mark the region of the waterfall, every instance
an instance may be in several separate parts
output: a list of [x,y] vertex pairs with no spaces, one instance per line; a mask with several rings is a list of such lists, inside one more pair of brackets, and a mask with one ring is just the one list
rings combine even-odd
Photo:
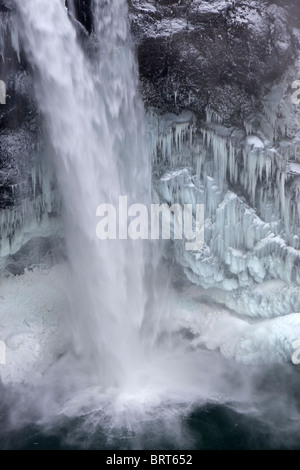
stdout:
[[144,146],[143,129],[143,108],[137,92],[137,70],[131,46],[126,11],[126,0],[95,0],[93,5],[94,11],[93,51],[89,57],[84,53],[63,1],[42,2],[37,0],[16,1],[18,10],[25,49],[35,71],[35,86],[38,103],[45,120],[53,151],[51,156],[55,161],[56,172],[63,200],[63,214],[69,266],[69,284],[67,288],[71,305],[71,314],[65,327],[69,329],[73,352],[84,361],[103,386],[119,385],[127,381],[137,362],[142,360],[143,348],[141,331],[145,322],[145,312],[148,296],[145,285],[146,266],[151,273],[145,248],[139,241],[119,240],[99,241],[96,236],[96,209],[99,204],[108,203],[117,207],[119,196],[127,196],[129,201],[148,204],[150,199],[151,169]]
[[[33,447],[53,444],[56,437],[63,445],[79,448],[209,448],[227,446],[227,436],[240,445],[244,419],[258,444],[260,429],[263,436],[295,439],[299,447],[299,379],[300,297],[299,112],[294,106],[289,83],[292,71],[287,71],[266,93],[261,110],[237,123],[235,110],[244,108],[244,98],[238,94],[236,109],[231,96],[236,88],[233,69],[233,88],[226,84],[230,77],[221,74],[215,104],[207,80],[194,92],[189,81],[172,82],[172,70],[178,56],[181,69],[194,58],[194,41],[201,45],[207,28],[217,31],[218,37],[227,41],[226,55],[231,56],[230,40],[237,41],[248,20],[251,31],[251,10],[237,13],[239,6],[224,10],[220,2],[196,2],[185,9],[184,2],[152,2],[120,0],[5,0],[3,9],[0,2],[0,57],[5,65],[1,83],[7,87],[1,138],[0,193],[11,197],[0,201],[0,448],[10,446]],[[152,201],[158,208],[204,205],[204,244],[193,250],[186,249],[186,241],[176,233],[180,211],[168,220],[174,240],[154,240],[126,239],[128,207],[140,203],[149,210]],[[139,92],[138,70],[127,17],[132,18],[135,32],[137,23],[148,28],[141,61],[141,80],[147,103],[157,103],[158,108],[144,107]],[[116,233],[114,239],[98,239],[99,207],[107,204],[116,209]],[[156,66],[147,77],[143,75],[143,62],[150,44],[149,65],[157,52],[160,60],[167,41],[166,63],[156,84]],[[255,31],[260,33],[274,6],[265,5]],[[192,107],[206,95],[210,96],[206,111]],[[192,69],[204,65],[210,53],[202,57],[195,48],[197,59]],[[187,41],[180,42],[182,26]],[[280,45],[285,44],[283,24]],[[180,17],[188,11],[188,23]],[[230,93],[230,110],[225,108]],[[227,412],[232,416],[226,425]]]

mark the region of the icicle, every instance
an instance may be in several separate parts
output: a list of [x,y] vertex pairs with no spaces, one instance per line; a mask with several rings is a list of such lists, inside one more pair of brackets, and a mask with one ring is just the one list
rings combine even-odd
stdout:
[[1,236],[0,241],[0,256],[4,257],[16,252],[31,238],[33,233],[36,236],[48,236],[56,232],[61,229],[58,219],[54,218],[48,218],[54,208],[57,212],[60,212],[60,198],[57,191],[52,191],[46,195],[42,194],[32,200],[29,198],[23,199],[16,205],[12,208],[5,209],[0,211]]
[[228,146],[227,139],[223,137],[216,134],[214,130],[210,129],[201,130],[203,137],[203,145],[207,147],[207,149],[211,149],[214,161],[214,170],[221,190],[223,190],[226,180],[226,176],[228,161]]
[[8,30],[9,22],[8,15],[5,13],[0,13],[0,55],[2,59],[3,63],[5,59],[5,43],[6,37]]
[[[156,136],[151,130],[152,138],[149,140],[152,140],[151,147],[152,159],[157,165],[161,157],[163,162],[167,162],[173,169],[178,164],[185,164],[186,157],[185,156],[186,152],[185,148],[189,147],[188,155],[190,155],[193,144],[194,126],[193,122],[194,118],[192,114],[185,112],[178,116],[169,114],[162,118],[157,118],[157,123]],[[154,128],[153,123],[154,119],[152,114],[148,118],[149,127]]]
[[16,53],[17,54],[18,62],[20,62],[20,47],[18,30],[15,22],[12,22],[11,27],[11,42],[12,46]]
[[0,56],[3,62],[5,61],[5,49],[7,41],[9,38],[13,48],[17,55],[18,60],[20,63],[20,49],[18,31],[15,20],[12,13],[4,12],[0,12]]
[[215,111],[210,108],[210,106],[207,106],[206,109],[206,121],[209,125],[209,123],[223,124],[223,118]]
[[253,134],[253,128],[252,123],[245,120],[244,123],[244,127],[247,135],[249,135]]
[[58,219],[50,216],[54,211],[58,215],[61,210],[61,203],[60,196],[57,189],[55,189],[55,179],[51,169],[42,161],[36,161],[30,170],[31,182],[31,187],[26,180],[11,186],[14,206],[0,211],[0,224],[1,228],[0,241],[0,257],[15,253],[25,243],[33,236],[44,236],[53,235],[60,227],[60,223]]

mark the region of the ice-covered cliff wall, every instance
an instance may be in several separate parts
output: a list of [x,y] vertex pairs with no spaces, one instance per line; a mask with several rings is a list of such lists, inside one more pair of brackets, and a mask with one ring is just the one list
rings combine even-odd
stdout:
[[[136,1],[130,0],[132,27],[136,38],[142,88],[148,110],[149,143],[154,164],[154,187],[160,202],[179,203],[197,202],[205,204],[206,217],[205,230],[206,244],[199,253],[187,252],[178,240],[171,250],[190,281],[206,288],[215,287],[236,292],[220,296],[221,300],[244,314],[251,299],[256,305],[256,313],[264,315],[269,308],[269,315],[284,314],[299,310],[297,295],[291,295],[289,301],[282,301],[289,295],[287,290],[275,289],[271,301],[270,292],[263,295],[267,306],[253,300],[252,290],[258,285],[267,286],[270,280],[281,280],[293,289],[300,284],[299,257],[300,216],[299,209],[299,139],[300,107],[293,102],[293,83],[300,76],[299,63],[299,28],[300,9],[297,2],[243,1],[184,2],[166,1]],[[269,283],[269,289],[274,290],[274,285]]]

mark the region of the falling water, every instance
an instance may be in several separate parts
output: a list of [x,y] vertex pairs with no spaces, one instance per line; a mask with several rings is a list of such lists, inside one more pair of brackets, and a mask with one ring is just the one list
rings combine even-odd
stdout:
[[65,232],[70,270],[69,292],[72,312],[67,326],[70,330],[72,344],[75,354],[85,361],[104,386],[117,385],[127,380],[136,363],[143,355],[140,330],[143,326],[147,295],[144,285],[145,271],[147,261],[144,247],[137,242],[111,240],[99,241],[96,237],[96,209],[99,204],[109,203],[118,208],[118,196],[127,196],[129,201],[147,203],[150,197],[151,171],[143,144],[143,109],[137,93],[137,72],[128,29],[125,0],[95,0],[94,5],[94,44],[96,49],[89,60],[83,51],[63,1],[42,2],[38,0],[17,1],[26,49],[34,69],[37,98],[46,123],[52,144],[56,168],[64,205]]

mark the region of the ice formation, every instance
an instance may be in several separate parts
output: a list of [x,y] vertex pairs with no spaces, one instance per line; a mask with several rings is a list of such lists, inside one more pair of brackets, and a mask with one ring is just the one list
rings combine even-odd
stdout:
[[[248,117],[240,129],[228,127],[217,112],[208,107],[205,121],[198,123],[193,115],[161,115],[152,110],[148,115],[148,139],[151,144],[154,166],[154,185],[156,198],[162,202],[205,203],[205,246],[197,253],[187,253],[179,241],[174,241],[174,254],[178,262],[183,265],[187,277],[192,282],[206,288],[217,287],[228,292],[225,297],[227,305],[234,310],[242,310],[234,300],[236,292],[246,292],[258,285],[268,286],[268,281],[277,280],[287,283],[287,296],[296,289],[300,282],[299,269],[299,231],[300,227],[299,208],[299,174],[298,170],[299,150],[298,124],[299,114],[292,102],[292,95],[287,92],[292,71],[288,70],[283,80],[274,86],[262,105],[261,115]],[[299,306],[296,295],[292,295],[289,301],[283,301],[277,315],[283,315],[288,302],[288,312],[298,312]],[[251,316],[260,315],[261,305],[252,301],[249,313],[244,302],[243,314]],[[266,307],[262,315],[273,316],[271,301],[268,312]],[[277,302],[284,297],[277,294]],[[155,140],[155,128],[159,134]]]
[[5,265],[5,260],[8,255],[14,254],[33,237],[46,237],[55,235],[62,236],[62,226],[57,217],[61,212],[61,198],[50,170],[42,164],[37,163],[31,169],[30,175],[31,179],[32,191],[28,197],[20,197],[19,194],[23,194],[22,184],[28,188],[28,182],[11,185],[12,196],[16,205],[1,210],[0,215],[1,234],[0,241],[0,271]]

